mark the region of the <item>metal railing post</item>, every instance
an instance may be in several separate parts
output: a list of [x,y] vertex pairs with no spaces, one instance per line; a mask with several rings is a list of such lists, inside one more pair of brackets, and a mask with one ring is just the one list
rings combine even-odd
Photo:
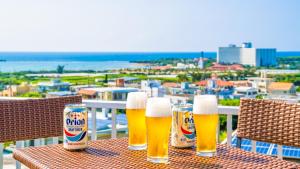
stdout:
[[277,156],[279,159],[283,159],[283,150],[282,145],[277,145]]
[[256,153],[256,141],[255,140],[251,140],[251,151]]
[[29,147],[30,145],[30,140],[25,140],[24,143],[24,147]]
[[96,126],[96,109],[94,106],[91,110],[92,116],[92,127],[91,140],[97,140],[97,132],[96,129],[97,131]]
[[45,138],[41,138],[40,141],[40,145],[46,145],[46,139]]
[[233,115],[229,114],[227,116],[227,145],[231,146],[232,138],[232,116]]
[[[16,148],[20,148],[24,147],[24,141],[16,141]],[[21,163],[18,161],[16,161],[16,169],[21,169]]]
[[3,169],[3,158],[4,152],[3,154],[4,148],[4,144],[2,143],[0,143],[0,169]]
[[111,138],[114,138],[112,139],[117,138],[117,134],[116,123],[116,109],[112,109],[112,117],[111,115],[112,121],[112,125]]
[[57,137],[53,137],[52,140],[52,144],[58,144],[59,142],[59,138]]
[[34,146],[36,147],[41,145],[41,139],[34,139]]

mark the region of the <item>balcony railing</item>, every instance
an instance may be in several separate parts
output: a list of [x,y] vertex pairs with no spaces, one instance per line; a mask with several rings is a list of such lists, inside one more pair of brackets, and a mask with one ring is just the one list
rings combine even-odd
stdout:
[[[109,112],[106,110],[110,109],[111,114],[111,130],[108,131],[111,132],[111,138],[117,138],[117,131],[118,133],[117,124],[117,110],[121,109],[125,109],[125,106],[126,102],[122,101],[114,101],[92,100],[83,100],[83,102],[89,109],[89,116],[91,119],[92,124],[91,125],[91,129],[89,133],[91,140],[97,140],[97,136],[100,131],[97,131],[96,121],[97,117],[97,109],[102,109],[102,111],[104,111]],[[218,108],[219,114],[226,115],[227,115],[227,140],[229,140],[222,143],[226,143],[231,146],[232,134],[233,133],[232,126],[232,118],[234,115],[238,115],[238,113],[239,107],[229,106],[219,106]],[[3,169],[3,154],[4,144],[0,142],[0,169]],[[38,146],[47,144],[46,143],[45,138],[34,139],[34,146]],[[17,141],[16,143],[16,147],[19,148],[26,146],[30,142],[27,140],[23,140],[25,141]],[[56,136],[55,138],[51,138],[53,144],[57,144],[59,139]],[[16,168],[20,168],[20,163],[16,161]],[[255,142],[253,142],[252,147],[253,152],[255,149]],[[0,97],[0,101],[1,100],[5,99]],[[11,98],[14,99],[16,98]]]

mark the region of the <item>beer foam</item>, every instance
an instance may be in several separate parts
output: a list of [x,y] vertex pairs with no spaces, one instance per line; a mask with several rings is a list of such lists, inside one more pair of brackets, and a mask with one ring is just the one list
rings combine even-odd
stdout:
[[153,97],[155,98],[149,98],[147,102],[146,111],[146,116],[149,117],[167,117],[172,116],[171,103],[169,98]]
[[194,97],[193,113],[196,114],[217,114],[218,110],[218,106],[217,99],[215,95],[198,95]]
[[146,108],[147,94],[144,92],[131,92],[127,94],[129,95],[127,97],[126,108],[128,109],[144,109]]

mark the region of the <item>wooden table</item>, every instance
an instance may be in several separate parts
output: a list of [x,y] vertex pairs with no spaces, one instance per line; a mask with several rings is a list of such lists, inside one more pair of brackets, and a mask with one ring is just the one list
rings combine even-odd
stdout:
[[79,152],[71,152],[63,149],[62,145],[52,145],[37,147],[32,147],[15,150],[13,154],[14,158],[30,168],[56,168],[81,169],[86,168],[90,169],[97,168],[97,169],[101,168],[105,169],[110,168],[187,168],[266,168],[300,168],[299,164],[282,160],[272,157],[258,154],[251,152],[247,152],[237,148],[230,147],[226,145],[218,145],[217,150],[217,156],[212,158],[199,157],[195,155],[195,149],[176,149],[172,147],[169,150],[169,164],[154,164],[146,161],[146,151],[132,151],[127,149],[127,138],[123,138],[121,139],[114,139],[91,141],[89,142],[89,146],[86,150]]

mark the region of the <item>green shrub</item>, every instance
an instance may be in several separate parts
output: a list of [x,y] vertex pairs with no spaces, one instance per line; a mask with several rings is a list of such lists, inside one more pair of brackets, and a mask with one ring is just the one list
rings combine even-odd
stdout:
[[219,100],[219,104],[225,106],[239,106],[240,104],[240,100],[238,99],[221,99],[223,100]]
[[42,98],[43,96],[41,93],[37,92],[30,92],[23,94],[19,95],[19,97],[23,97],[36,98]]

